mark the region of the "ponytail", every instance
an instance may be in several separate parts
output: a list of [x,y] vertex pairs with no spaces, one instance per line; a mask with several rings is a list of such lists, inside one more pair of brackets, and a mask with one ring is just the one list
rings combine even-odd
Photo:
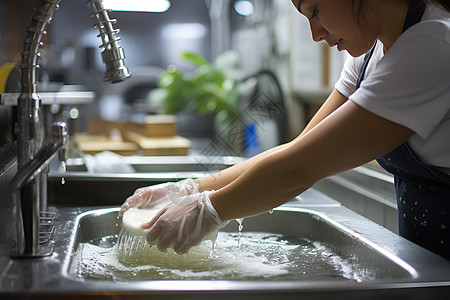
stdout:
[[431,0],[429,1],[440,5],[448,11],[450,12],[450,0]]
[[448,11],[450,12],[450,0],[408,0],[409,5],[424,3],[422,4],[426,4],[433,3],[443,7],[444,8]]

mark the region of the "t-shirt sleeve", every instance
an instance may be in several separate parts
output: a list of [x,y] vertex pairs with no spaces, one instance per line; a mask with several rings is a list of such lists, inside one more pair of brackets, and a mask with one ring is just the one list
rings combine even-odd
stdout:
[[363,56],[356,58],[349,56],[344,64],[344,66],[339,79],[335,85],[335,89],[339,91],[340,93],[348,98],[355,92],[356,88],[357,81],[359,74],[361,68],[364,61],[364,54]]
[[[450,107],[450,46],[447,40],[442,36],[448,35],[447,29],[437,24],[428,25],[420,23],[413,30],[409,30],[402,35],[379,63],[375,71],[364,80],[359,90],[349,96],[349,99],[358,105],[380,116],[409,128],[426,139],[446,115]],[[345,87],[346,82],[342,80],[341,86]]]

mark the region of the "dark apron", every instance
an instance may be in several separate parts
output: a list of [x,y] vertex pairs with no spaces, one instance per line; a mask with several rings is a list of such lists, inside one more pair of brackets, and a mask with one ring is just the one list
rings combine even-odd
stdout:
[[[450,260],[450,175],[420,162],[405,142],[400,146],[377,160],[384,169],[394,175],[394,180],[398,211],[399,234],[409,240]],[[411,6],[408,13],[403,32],[421,20],[425,9],[425,6]],[[374,51],[375,46],[366,56],[358,78],[357,89],[359,88],[364,77],[366,69]]]

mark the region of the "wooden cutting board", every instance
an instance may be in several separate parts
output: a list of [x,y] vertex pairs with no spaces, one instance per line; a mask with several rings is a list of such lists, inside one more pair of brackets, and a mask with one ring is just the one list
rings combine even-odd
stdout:
[[132,122],[126,122],[122,124],[123,128],[127,131],[131,131],[148,137],[173,137],[177,135],[177,129],[176,124],[177,120],[175,116],[171,115],[153,115],[151,116],[147,116],[142,123]]
[[77,133],[74,138],[75,142],[82,151],[89,154],[93,154],[105,151],[109,151],[123,155],[128,155],[139,154],[156,156],[187,155],[191,147],[191,143],[188,139],[176,135],[176,118],[172,116],[152,116],[147,118],[144,123],[135,123],[129,122],[125,123],[113,122],[104,120],[97,118],[93,118],[88,125],[88,133]]
[[110,151],[125,156],[138,154],[141,150],[137,144],[132,142],[127,141],[123,141],[121,138],[117,138],[100,135],[94,135],[86,133],[75,133],[74,136],[74,141],[80,150],[87,154],[96,154],[105,151]]
[[168,155],[166,156],[175,155],[187,155],[189,151],[191,146],[191,142],[187,139],[183,137],[179,136],[165,137],[148,137],[131,131],[127,131],[125,139],[128,141],[136,143],[142,151],[143,155]]

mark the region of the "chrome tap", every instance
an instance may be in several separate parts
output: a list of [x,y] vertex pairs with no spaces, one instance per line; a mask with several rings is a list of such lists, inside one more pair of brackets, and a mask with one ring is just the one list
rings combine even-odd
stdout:
[[52,248],[39,249],[39,219],[40,215],[39,204],[39,199],[31,198],[27,187],[34,186],[31,184],[42,177],[42,173],[47,167],[51,160],[57,155],[60,161],[65,163],[67,159],[68,141],[69,137],[66,123],[62,122],[53,124],[53,135],[51,139],[47,141],[35,155],[33,159],[27,164],[18,170],[10,183],[11,194],[17,205],[18,218],[21,222],[17,228],[17,248],[12,256],[25,257],[36,257],[45,256],[51,254]]
[[[51,249],[40,249],[39,242],[39,224],[41,197],[47,193],[41,189],[46,188],[46,177],[43,172],[49,161],[58,152],[63,154],[60,158],[64,159],[65,147],[67,140],[67,126],[60,123],[55,126],[55,131],[60,134],[55,135],[48,143],[43,146],[44,132],[40,115],[41,107],[41,99],[37,93],[36,76],[38,65],[39,49],[42,45],[41,41],[47,25],[51,22],[53,13],[58,9],[61,0],[42,0],[41,6],[36,9],[31,21],[31,25],[27,28],[22,55],[21,74],[21,93],[18,100],[17,116],[18,171],[10,186],[14,189],[11,194],[17,195],[16,199],[18,216],[17,220],[18,224],[17,250],[14,256],[23,257],[38,257],[51,254]],[[103,7],[102,0],[87,0],[93,11],[93,15],[96,19],[102,42],[101,47],[105,49],[101,55],[106,66],[105,81],[118,82],[125,80],[131,76],[123,61],[125,57],[123,50],[117,41],[121,40],[117,36],[118,30],[114,30],[113,25],[116,20],[110,20],[107,13]]]

